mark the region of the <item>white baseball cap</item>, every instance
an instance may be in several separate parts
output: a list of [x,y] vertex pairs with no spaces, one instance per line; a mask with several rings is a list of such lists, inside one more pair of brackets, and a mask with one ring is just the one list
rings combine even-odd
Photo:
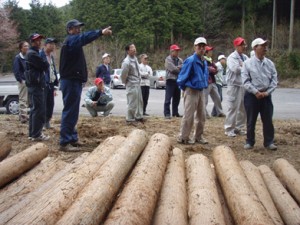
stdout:
[[199,37],[195,40],[194,45],[202,44],[200,43],[207,45],[207,42],[205,38],[203,37]]
[[263,38],[256,38],[256,39],[252,41],[251,45],[252,49],[256,46],[258,45],[262,45],[266,43],[267,42],[269,41],[265,40],[261,39]]
[[104,53],[102,57],[102,59],[103,59],[110,56],[110,54],[106,53]]
[[218,57],[218,61],[220,61],[222,59],[226,59],[225,55],[219,55]]

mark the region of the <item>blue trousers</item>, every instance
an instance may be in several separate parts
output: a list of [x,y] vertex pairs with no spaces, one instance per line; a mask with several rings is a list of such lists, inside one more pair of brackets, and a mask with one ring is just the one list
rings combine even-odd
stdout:
[[74,142],[78,141],[78,134],[76,128],[77,121],[79,116],[80,102],[82,90],[82,82],[78,80],[72,80],[62,79],[60,82],[60,88],[61,88],[64,107],[62,113],[61,123],[60,136],[60,145],[65,145],[71,142]]
[[263,126],[263,128],[264,146],[266,147],[273,143],[274,139],[274,127],[272,122],[273,112],[273,105],[272,100],[270,95],[262,99],[257,99],[255,95],[252,94],[245,91],[244,102],[247,118],[247,134],[246,143],[247,143],[253,146],[255,143],[255,127],[258,115],[259,113],[260,115]]
[[180,101],[180,93],[181,93],[176,81],[177,80],[169,79],[167,80],[166,81],[165,99],[164,106],[164,116],[171,116],[170,108],[171,100],[172,98],[172,116],[176,116],[178,113],[178,108]]
[[43,127],[45,120],[45,107],[44,100],[45,102],[44,95],[44,88],[40,87],[28,87],[28,91],[30,98],[31,106],[30,106],[29,127],[29,137],[37,138],[41,135]]

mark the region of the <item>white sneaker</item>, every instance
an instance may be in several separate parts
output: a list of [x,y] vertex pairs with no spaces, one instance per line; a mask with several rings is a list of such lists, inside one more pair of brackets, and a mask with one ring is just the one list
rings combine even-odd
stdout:
[[225,132],[225,136],[226,135],[229,137],[236,137],[236,135],[234,131],[228,131],[230,132]]
[[48,141],[50,138],[51,137],[42,133],[39,137],[35,138],[31,138],[32,141]]

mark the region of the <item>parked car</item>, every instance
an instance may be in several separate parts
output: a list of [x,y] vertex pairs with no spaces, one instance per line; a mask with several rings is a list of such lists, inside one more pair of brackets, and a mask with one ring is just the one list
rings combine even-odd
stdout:
[[150,87],[153,88],[157,89],[161,88],[165,88],[166,84],[166,70],[154,70],[153,72],[153,76],[152,76],[148,79],[150,79]]
[[17,82],[12,75],[7,77],[5,76],[6,77],[1,77],[0,82],[0,107],[5,107],[8,114],[18,114],[19,112],[19,92]]
[[123,88],[126,86],[122,83],[120,75],[121,76],[122,69],[115,69],[111,70],[111,79],[110,88],[113,89],[119,88]]

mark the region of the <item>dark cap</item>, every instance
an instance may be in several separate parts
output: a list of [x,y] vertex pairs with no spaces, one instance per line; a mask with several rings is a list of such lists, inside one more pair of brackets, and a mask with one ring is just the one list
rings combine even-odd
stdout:
[[45,44],[52,43],[57,43],[58,42],[57,39],[53,38],[48,38],[45,40]]
[[37,33],[34,33],[30,35],[29,39],[31,42],[36,40],[39,39],[43,39],[46,37]]
[[81,22],[75,19],[71,19],[73,20],[68,21],[66,25],[67,30],[68,29],[72,27],[80,26],[84,26],[84,23]]

